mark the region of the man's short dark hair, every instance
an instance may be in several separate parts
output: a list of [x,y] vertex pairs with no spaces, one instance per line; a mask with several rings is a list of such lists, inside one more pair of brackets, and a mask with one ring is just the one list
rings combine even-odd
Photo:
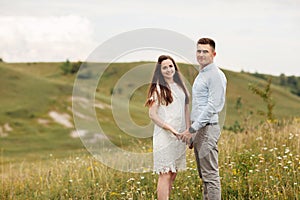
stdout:
[[209,38],[200,38],[197,43],[198,44],[209,44],[213,49],[214,51],[215,49],[215,44],[214,40],[213,40]]

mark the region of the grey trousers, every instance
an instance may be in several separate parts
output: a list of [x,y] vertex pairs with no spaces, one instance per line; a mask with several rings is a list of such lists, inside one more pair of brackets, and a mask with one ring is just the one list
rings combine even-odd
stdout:
[[194,146],[194,151],[196,159],[199,175],[203,182],[203,199],[208,200],[221,200],[221,188],[219,172],[218,165],[218,151],[217,144],[220,134],[220,129],[219,125],[207,125],[199,130],[195,136],[193,140]]

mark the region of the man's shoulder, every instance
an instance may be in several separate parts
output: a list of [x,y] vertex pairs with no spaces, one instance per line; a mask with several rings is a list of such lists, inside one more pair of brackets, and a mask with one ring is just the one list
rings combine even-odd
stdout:
[[223,76],[226,78],[226,76],[222,69],[218,67],[218,72]]
[[227,83],[227,79],[224,73],[219,67],[216,66],[213,68],[205,74],[203,74],[203,79],[209,84],[213,84],[217,82],[223,82],[221,83],[225,84]]

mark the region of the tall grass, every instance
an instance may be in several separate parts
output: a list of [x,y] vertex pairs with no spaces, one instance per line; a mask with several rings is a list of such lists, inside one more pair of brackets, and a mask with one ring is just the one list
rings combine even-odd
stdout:
[[[300,119],[291,122],[277,123],[267,122],[249,132],[236,134],[232,132],[223,131],[219,144],[219,162],[223,199],[300,199]],[[59,159],[50,154],[47,160],[36,162],[28,162],[5,164],[1,164],[1,199],[156,199],[156,193],[157,175],[150,172],[144,173],[124,173],[105,166],[89,155],[72,156],[66,159]],[[179,172],[172,191],[171,199],[202,199],[202,183],[197,174],[193,151],[187,150],[187,171]],[[144,144],[148,148],[152,144]]]

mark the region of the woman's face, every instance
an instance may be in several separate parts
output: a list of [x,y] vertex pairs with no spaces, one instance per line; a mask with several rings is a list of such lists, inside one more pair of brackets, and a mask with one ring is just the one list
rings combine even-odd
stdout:
[[170,59],[167,59],[161,62],[161,72],[165,80],[173,80],[173,77],[175,73],[175,67]]

